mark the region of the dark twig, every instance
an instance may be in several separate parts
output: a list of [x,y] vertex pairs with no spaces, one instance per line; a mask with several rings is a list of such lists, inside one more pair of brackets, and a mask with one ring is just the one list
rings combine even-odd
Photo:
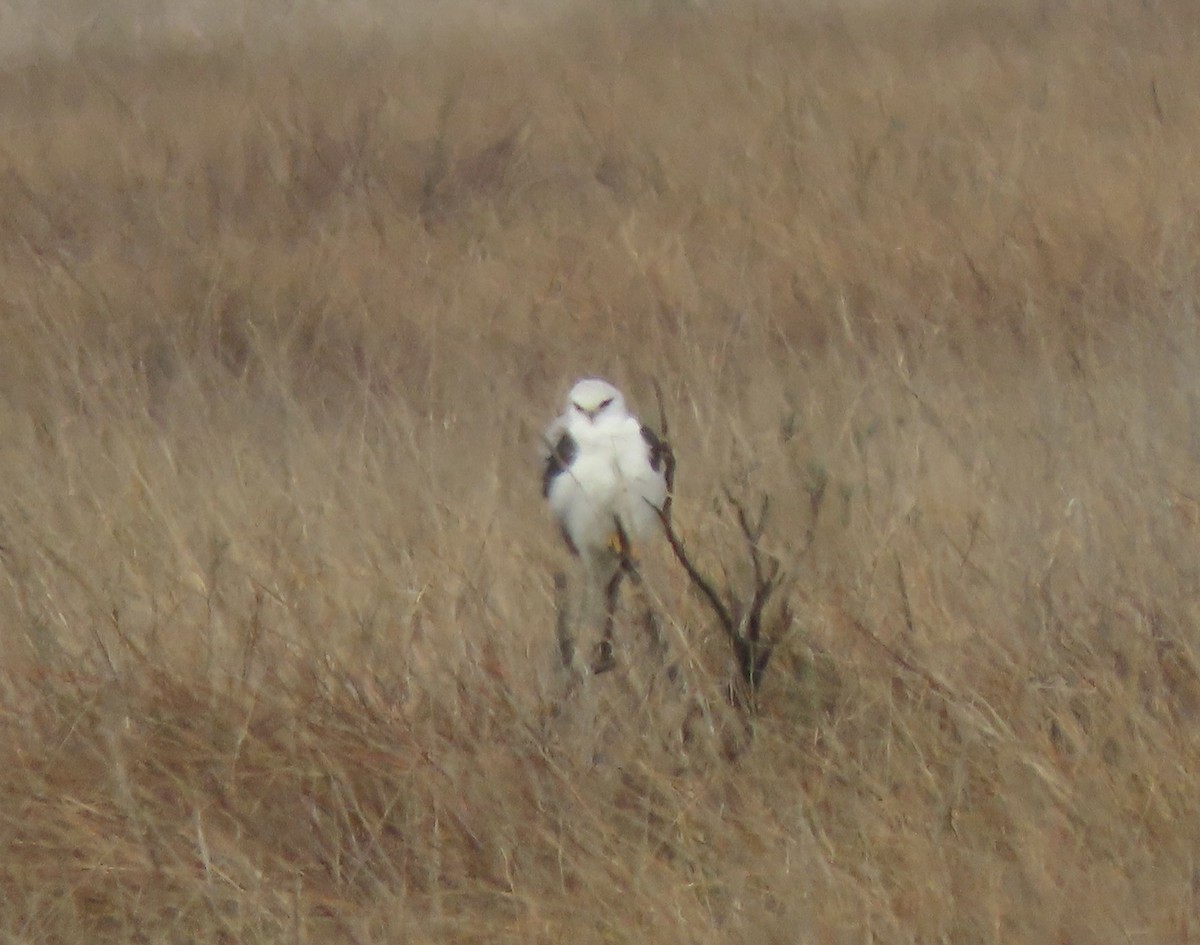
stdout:
[[[764,560],[760,547],[769,509],[769,499],[765,496],[757,515],[752,519],[742,502],[727,493],[726,497],[742,532],[751,561],[754,585],[749,600],[743,603],[732,587],[727,585],[726,592],[730,603],[726,605],[711,579],[705,576],[693,562],[669,517],[660,511],[659,516],[665,535],[676,559],[684,569],[693,585],[708,603],[730,643],[751,705],[778,641],[778,634],[772,639],[763,639],[763,614],[783,582],[781,565],[778,559]],[[785,605],[774,625],[778,628],[785,628],[791,624],[791,612]],[[734,689],[734,700],[742,701]]]
[[[658,405],[662,457],[667,488],[667,496],[662,508],[656,511],[671,550],[691,582],[711,608],[733,649],[741,677],[752,703],[779,638],[763,640],[763,614],[784,580],[780,561],[775,556],[765,561],[761,548],[770,506],[769,496],[764,495],[756,515],[752,516],[743,503],[726,490],[725,497],[741,531],[751,562],[753,581],[753,590],[748,601],[736,592],[727,571],[724,598],[713,581],[694,564],[672,522],[671,509],[674,493],[675,456],[669,442],[669,426],[661,387],[656,378],[653,383]],[[785,604],[776,622],[777,629],[790,626],[791,614]]]
[[[781,563],[774,557],[768,565],[764,565],[759,545],[765,526],[769,509],[769,496],[763,496],[759,511],[753,524],[744,505],[727,492],[727,500],[733,509],[749,551],[753,570],[754,590],[733,643],[743,679],[752,693],[756,692],[773,652],[774,643],[762,643],[762,614],[780,583]],[[791,621],[785,610],[786,620],[781,624],[786,627]]]
[[673,503],[676,465],[676,457],[670,443],[670,435],[668,419],[664,404],[664,399],[660,383],[654,377],[653,384],[657,402],[659,417],[659,431],[658,435],[660,439],[664,478],[666,485],[666,496],[662,508],[659,512],[660,518],[665,516],[669,520]]
[[693,564],[681,540],[675,531],[670,518],[664,510],[659,510],[659,518],[664,530],[665,535],[676,559],[684,569],[692,583],[708,602],[726,633],[733,635],[735,624],[731,613],[722,600],[712,583]]

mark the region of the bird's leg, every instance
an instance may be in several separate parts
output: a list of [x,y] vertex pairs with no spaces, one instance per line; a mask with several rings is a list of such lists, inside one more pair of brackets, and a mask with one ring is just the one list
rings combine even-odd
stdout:
[[627,574],[633,579],[635,583],[640,583],[640,576],[637,570],[635,553],[627,533],[620,520],[614,517],[614,531],[610,544],[618,557],[618,573]]
[[632,554],[631,544],[624,528],[614,516],[614,533],[611,542],[618,557],[618,564],[605,589],[605,621],[597,659],[593,667],[593,673],[597,674],[611,670],[616,665],[613,646],[614,636],[615,614],[621,582],[628,573],[637,582],[638,575]]
[[[619,556],[618,576],[627,574],[637,590],[642,591],[642,601],[645,606],[644,619],[644,626],[653,651],[660,661],[665,661],[669,653],[667,642],[659,622],[658,616],[645,596],[640,572],[637,567],[637,560],[624,528],[617,521],[612,543]],[[673,679],[678,667],[670,667],[667,674]]]
[[609,580],[605,589],[605,618],[602,636],[598,649],[598,654],[593,667],[593,674],[600,674],[615,668],[615,660],[613,644],[614,636],[615,613],[620,585],[625,573],[623,569],[618,567]]

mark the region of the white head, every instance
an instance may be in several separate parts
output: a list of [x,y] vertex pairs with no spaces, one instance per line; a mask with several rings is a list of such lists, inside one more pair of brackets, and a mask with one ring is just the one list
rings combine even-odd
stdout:
[[602,419],[622,417],[627,416],[627,410],[623,396],[619,390],[606,381],[595,378],[587,378],[577,382],[569,393],[566,411],[569,418],[584,418],[594,423]]

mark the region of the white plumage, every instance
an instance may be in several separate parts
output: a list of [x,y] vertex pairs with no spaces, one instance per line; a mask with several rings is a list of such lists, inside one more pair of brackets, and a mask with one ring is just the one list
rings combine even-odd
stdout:
[[603,634],[591,672],[605,672],[615,665],[613,643],[614,615],[620,583],[627,573],[637,574],[632,557],[634,546],[649,536],[658,525],[658,512],[667,503],[672,463],[669,447],[628,412],[622,393],[606,381],[589,377],[576,383],[569,394],[565,411],[545,432],[543,490],[570,549],[582,559],[585,574],[584,609],[590,619],[603,591],[604,613]]
[[570,391],[564,413],[547,428],[543,491],[571,549],[580,556],[592,579],[605,579],[619,566],[623,542],[634,546],[658,528],[658,510],[663,507],[668,491],[662,442],[628,412],[622,392],[604,380],[590,378],[578,381]]

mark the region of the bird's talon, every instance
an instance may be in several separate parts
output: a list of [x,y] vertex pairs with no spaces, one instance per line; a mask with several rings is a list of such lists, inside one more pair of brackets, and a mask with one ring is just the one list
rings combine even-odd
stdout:
[[638,557],[635,551],[623,537],[620,532],[613,532],[605,546],[616,556],[624,561],[631,563],[636,564]]
[[610,640],[603,640],[598,645],[596,658],[593,663],[592,668],[593,675],[598,675],[610,671],[615,668],[616,664],[612,643]]

